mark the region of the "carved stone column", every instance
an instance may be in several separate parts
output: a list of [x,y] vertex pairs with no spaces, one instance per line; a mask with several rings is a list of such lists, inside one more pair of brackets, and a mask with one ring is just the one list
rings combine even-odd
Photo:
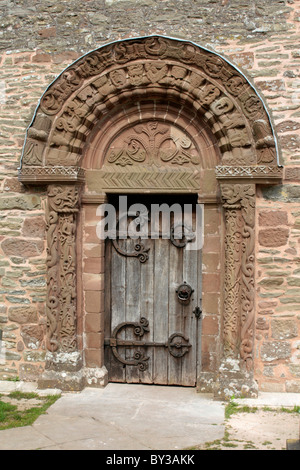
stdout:
[[46,308],[47,314],[47,340],[46,369],[39,381],[39,386],[43,388],[56,387],[66,390],[76,390],[84,388],[84,379],[82,371],[82,356],[77,347],[77,309],[76,302],[77,298],[76,279],[77,268],[76,263],[76,232],[77,214],[79,210],[79,187],[75,185],[54,184],[48,186],[47,229],[47,302]]
[[255,318],[254,302],[255,296],[254,274],[255,256],[255,184],[228,184],[222,183],[221,189],[225,220],[225,257],[224,290],[223,337],[223,355],[216,388],[216,393],[219,397],[227,398],[231,395],[240,396],[257,396],[257,386],[253,378],[253,365]]

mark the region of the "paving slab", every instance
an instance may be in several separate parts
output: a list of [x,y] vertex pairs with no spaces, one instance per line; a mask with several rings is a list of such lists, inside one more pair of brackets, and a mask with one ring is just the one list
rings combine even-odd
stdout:
[[198,394],[194,388],[154,386],[129,384],[111,384],[104,389],[88,388],[78,393],[65,393],[48,409],[47,413],[39,417],[32,426],[0,431],[0,449],[85,450],[179,450],[192,447],[208,440],[221,439],[224,434],[224,404],[213,400],[212,395]]
[[[223,439],[225,431],[225,409],[226,403],[214,400],[213,395],[197,393],[195,388],[132,384],[117,384],[111,383],[105,388],[87,388],[80,392],[61,393],[58,389],[51,392],[55,394],[61,394],[60,398],[31,426],[0,431],[0,450],[59,450],[154,451],[178,451],[195,447],[200,448],[202,444]],[[241,442],[243,430],[247,431],[245,437],[254,441],[257,428],[261,429],[263,443],[270,434],[270,429],[274,431],[273,419],[280,424],[280,429],[285,428],[284,439],[298,438],[297,425],[299,417],[293,416],[291,420],[287,414],[277,417],[267,412],[261,417],[259,413],[231,417],[232,434]],[[260,393],[256,399],[234,399],[240,404],[261,408],[265,406],[277,408],[300,406],[300,394],[284,393]],[[8,385],[0,381],[0,393],[8,393],[13,390],[35,389],[33,384]],[[36,394],[48,394],[45,390],[41,391],[35,387]],[[277,448],[283,448],[282,442]]]

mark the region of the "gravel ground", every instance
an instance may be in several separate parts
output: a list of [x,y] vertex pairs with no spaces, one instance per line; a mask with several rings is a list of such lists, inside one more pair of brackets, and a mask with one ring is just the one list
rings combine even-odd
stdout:
[[300,417],[298,413],[293,413],[277,411],[266,411],[261,408],[254,412],[241,412],[231,415],[226,421],[226,429],[225,436],[222,440],[208,443],[198,449],[217,450],[287,450],[287,440],[293,439],[299,439],[299,429]]

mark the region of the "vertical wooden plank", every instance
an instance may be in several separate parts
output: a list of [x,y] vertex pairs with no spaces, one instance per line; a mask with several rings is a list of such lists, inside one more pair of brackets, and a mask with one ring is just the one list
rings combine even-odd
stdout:
[[[168,315],[169,333],[165,340],[167,340],[169,336],[176,332],[182,332],[182,324],[183,306],[179,303],[176,291],[178,287],[183,281],[183,249],[175,246],[169,241],[170,258],[169,269],[170,274],[169,289],[169,308]],[[177,358],[168,353],[168,384],[173,385],[181,385],[182,377],[182,362],[181,358]]]
[[[202,366],[201,361],[201,349],[202,327],[202,318],[199,318],[196,323],[197,333],[196,340],[197,344],[196,367],[196,381],[201,371]],[[201,250],[198,250],[198,292],[197,305],[202,308],[202,247]]]
[[[111,248],[112,248],[110,240],[106,240],[105,247],[105,308],[104,325],[105,339],[111,338]],[[104,363],[107,369],[108,373],[108,379],[110,382],[111,378],[110,376],[111,370],[111,349],[108,345],[104,345]]]
[[[141,264],[136,257],[125,257],[126,263],[126,322],[137,322],[140,318],[140,276]],[[139,383],[139,371],[137,366],[126,365],[126,383]],[[134,333],[134,329],[131,327],[127,327],[125,335],[127,341],[138,340],[138,338]],[[130,253],[135,251],[134,248],[137,241],[129,238],[126,241],[126,251]],[[131,359],[134,355],[134,353],[139,349],[136,347],[126,348],[126,358]],[[143,348],[141,350],[143,353]]]
[[182,323],[182,331],[189,340],[189,343],[192,345],[189,350],[182,358],[182,385],[189,386],[196,386],[196,372],[197,344],[197,321],[195,315],[192,313],[195,306],[199,305],[198,266],[198,252],[194,250],[190,250],[184,247],[183,260],[183,275],[184,279],[194,290],[189,305],[185,306],[183,310]]
[[[141,296],[140,301],[141,309],[140,313],[141,317],[145,317],[150,322],[148,327],[150,331],[143,336],[142,340],[153,343],[154,339],[153,333],[154,329],[154,319],[153,315],[154,311],[154,253],[155,247],[154,240],[149,239],[143,241],[146,247],[150,247],[149,258],[145,263],[141,264],[140,271],[140,284],[141,288],[140,293]],[[148,368],[144,371],[139,371],[140,383],[153,383],[153,368],[154,354],[153,347],[148,347],[144,349],[145,356],[149,357],[148,364]]]
[[[115,327],[119,325],[122,322],[126,321],[126,299],[125,292],[126,258],[118,253],[112,245],[111,250],[111,333],[113,333]],[[111,366],[111,381],[121,382],[125,382],[125,369],[122,363],[116,359],[112,353]],[[126,339],[123,333],[117,336],[120,338]],[[124,347],[119,350],[124,355]],[[124,244],[126,241],[120,241],[120,244]]]
[[[154,341],[157,342],[162,343],[166,342],[169,334],[168,327],[169,279],[169,245],[170,241],[165,239],[157,239],[155,242],[154,267]],[[159,384],[167,384],[168,378],[168,352],[166,348],[162,347],[154,347],[154,368],[153,372],[154,378],[154,383]]]

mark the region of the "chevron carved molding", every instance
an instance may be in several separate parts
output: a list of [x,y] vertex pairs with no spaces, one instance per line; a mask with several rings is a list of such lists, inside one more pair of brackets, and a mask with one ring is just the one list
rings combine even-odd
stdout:
[[108,189],[121,191],[122,189],[135,190],[141,189],[166,191],[168,190],[187,191],[185,190],[199,191],[200,187],[200,174],[198,171],[178,170],[148,170],[146,169],[142,171],[107,171],[103,170],[97,171],[86,171],[86,180],[89,191],[99,191],[99,188],[104,191]]

